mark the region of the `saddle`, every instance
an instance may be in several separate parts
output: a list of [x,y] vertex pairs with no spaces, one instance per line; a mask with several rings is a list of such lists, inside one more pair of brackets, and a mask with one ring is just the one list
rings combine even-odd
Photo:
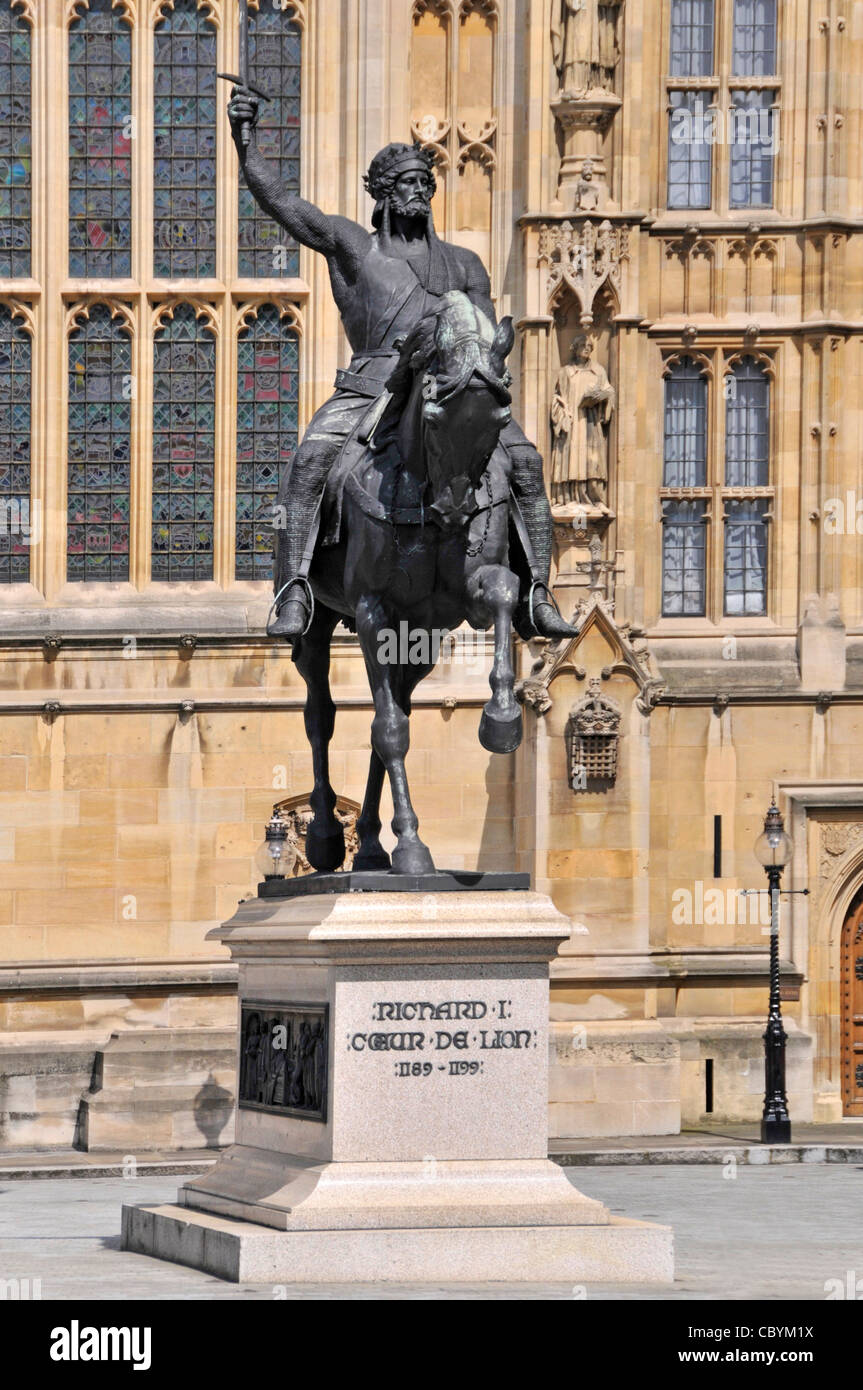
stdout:
[[341,538],[344,498],[346,491],[365,514],[374,519],[404,526],[436,524],[443,530],[460,529],[475,516],[489,508],[509,503],[509,488],[503,471],[493,459],[474,489],[460,489],[456,480],[443,499],[431,505],[426,495],[428,485],[404,466],[396,442],[391,440],[379,453],[369,454],[367,416],[347,439],[336,462],[330,471],[323,493],[320,544],[324,547],[338,544]]
[[[368,438],[370,432],[369,419],[377,405],[358,423],[346,440],[336,461],[329,473],[323,494],[320,544],[325,547],[338,544],[341,537],[344,493],[347,487],[368,514],[384,521],[389,514],[386,503],[395,500],[381,489],[381,501],[376,498],[363,487],[357,476],[373,461],[381,467],[385,477],[394,477],[400,466],[398,455],[393,444],[376,456],[370,456]],[[403,472],[392,520],[398,524],[422,524],[422,491],[413,476]]]

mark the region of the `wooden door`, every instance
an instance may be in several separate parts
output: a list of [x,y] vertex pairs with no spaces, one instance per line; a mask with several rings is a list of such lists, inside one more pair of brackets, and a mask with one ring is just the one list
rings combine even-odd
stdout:
[[847,1116],[863,1116],[863,896],[859,892],[852,905],[843,928],[841,948],[842,1048],[842,1075],[843,1113]]

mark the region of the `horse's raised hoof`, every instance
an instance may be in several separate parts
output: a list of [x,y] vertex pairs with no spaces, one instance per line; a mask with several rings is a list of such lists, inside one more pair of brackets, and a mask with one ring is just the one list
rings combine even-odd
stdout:
[[430,852],[426,846],[419,841],[394,850],[392,857],[392,869],[394,873],[408,875],[432,874],[436,872],[433,860]]
[[493,753],[504,754],[513,752],[521,745],[523,728],[521,709],[515,715],[505,718],[490,715],[486,706],[481,717],[479,732],[479,741],[486,750]]
[[305,850],[306,857],[313,868],[323,872],[333,872],[340,868],[345,859],[346,849],[344,831],[340,824],[335,830],[321,832],[312,822],[307,831]]

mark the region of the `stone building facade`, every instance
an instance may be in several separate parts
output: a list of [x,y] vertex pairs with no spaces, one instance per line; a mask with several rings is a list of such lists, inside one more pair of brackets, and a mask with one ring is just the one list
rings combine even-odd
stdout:
[[[752,847],[774,794],[796,844],[781,915],[791,1117],[826,1120],[863,1113],[859,907],[863,885],[863,550],[861,546],[863,185],[860,167],[863,6],[826,0],[327,0],[251,1],[254,63],[272,93],[266,149],[305,195],[329,211],[369,220],[361,175],[378,147],[411,134],[438,154],[437,229],[487,261],[498,312],[514,315],[516,413],[545,456],[555,515],[557,597],[580,631],[572,644],[519,646],[526,741],[512,758],[486,755],[475,738],[490,665],[484,640],[466,635],[416,694],[409,771],[425,835],[440,866],[525,869],[573,921],[572,938],[553,967],[551,1132],[555,1137],[676,1132],[684,1124],[759,1116],[768,949],[763,885]],[[303,689],[285,649],[269,643],[266,513],[278,468],[348,356],[322,263],[258,219],[239,183],[217,72],[237,71],[236,7],[226,0],[0,0],[0,138],[6,171],[0,195],[0,584],[0,1147],[197,1148],[229,1139],[236,1006],[233,968],[205,935],[255,889],[254,854],[275,801],[289,806],[300,842],[311,768],[302,722]],[[346,632],[335,648],[333,776],[348,823],[364,788],[372,711],[356,641]]]

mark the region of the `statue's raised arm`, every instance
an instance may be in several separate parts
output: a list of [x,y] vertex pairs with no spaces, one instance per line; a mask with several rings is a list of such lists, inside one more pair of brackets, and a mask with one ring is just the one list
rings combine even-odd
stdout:
[[[329,216],[313,204],[287,189],[273,169],[273,165],[258,150],[254,137],[259,111],[258,97],[251,91],[235,86],[228,107],[228,114],[233,138],[248,187],[261,208],[290,234],[294,240],[330,258],[354,257],[364,251],[369,240],[369,233],[358,224],[346,218]],[[244,126],[249,130],[249,142],[244,144],[241,133]]]

